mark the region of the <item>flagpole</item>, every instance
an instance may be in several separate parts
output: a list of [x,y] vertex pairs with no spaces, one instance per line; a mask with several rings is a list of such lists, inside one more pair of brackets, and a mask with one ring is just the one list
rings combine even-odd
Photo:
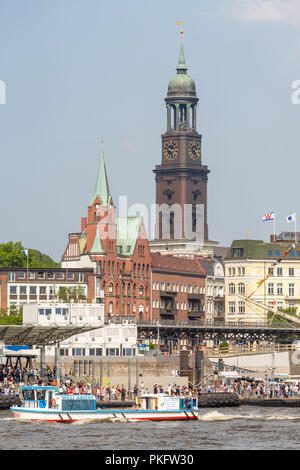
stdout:
[[276,234],[276,225],[275,227],[276,216],[274,212],[274,243],[276,240],[275,241]]
[[295,243],[297,243],[296,227],[296,213],[295,216]]

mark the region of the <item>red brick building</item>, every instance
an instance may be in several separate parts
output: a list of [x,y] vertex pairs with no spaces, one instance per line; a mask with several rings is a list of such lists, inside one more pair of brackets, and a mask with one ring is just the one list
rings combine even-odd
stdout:
[[138,319],[150,320],[151,256],[145,229],[141,217],[132,217],[124,218],[116,217],[116,209],[110,193],[104,159],[104,153],[102,147],[100,162],[95,189],[88,208],[87,217],[81,218],[81,232],[69,234],[69,241],[62,258],[63,266],[70,268],[91,267],[94,271],[95,293],[96,301],[104,297],[105,301],[105,312],[107,316],[134,316]]
[[159,253],[152,253],[152,282],[153,286],[152,299],[152,318],[167,320],[205,320],[205,288],[206,274],[198,258],[191,258],[168,255],[162,255]]

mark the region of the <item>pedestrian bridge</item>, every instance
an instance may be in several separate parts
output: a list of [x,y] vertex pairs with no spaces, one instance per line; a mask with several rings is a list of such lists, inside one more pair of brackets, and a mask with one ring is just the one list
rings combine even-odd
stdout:
[[300,339],[300,325],[286,322],[274,322],[270,324],[260,323],[230,322],[214,321],[216,322],[159,320],[154,320],[149,322],[143,321],[137,321],[138,339],[149,339],[180,340],[186,339],[193,340],[230,341],[238,341],[251,342],[260,341],[271,342],[290,343],[297,339]]

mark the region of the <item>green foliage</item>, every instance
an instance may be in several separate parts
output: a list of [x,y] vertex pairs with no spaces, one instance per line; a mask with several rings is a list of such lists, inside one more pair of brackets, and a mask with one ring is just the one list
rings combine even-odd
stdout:
[[289,307],[285,309],[280,309],[280,311],[289,315],[293,316],[297,316],[297,307]]
[[57,294],[57,296],[58,300],[65,303],[69,303],[71,301],[75,303],[78,303],[79,301],[83,302],[87,302],[87,299],[83,292],[84,292],[82,287],[80,286],[69,287],[64,287],[60,288]]
[[1,309],[0,312],[0,325],[22,325],[23,321],[23,315],[22,308],[11,307],[10,310],[6,309]]
[[26,268],[28,263],[28,268],[39,268],[37,267],[45,268],[49,267],[51,268],[60,267],[60,263],[53,261],[49,256],[44,254],[37,250],[33,249],[28,249],[28,261],[26,255],[22,252],[24,248],[21,242],[11,242],[0,244],[0,267],[11,268]]
[[228,349],[229,347],[229,343],[225,341],[226,342],[222,342],[219,344],[219,348],[220,350],[224,349]]

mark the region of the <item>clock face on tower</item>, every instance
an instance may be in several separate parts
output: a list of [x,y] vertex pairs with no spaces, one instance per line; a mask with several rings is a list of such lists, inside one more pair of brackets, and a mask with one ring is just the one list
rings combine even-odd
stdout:
[[175,158],[177,156],[178,152],[178,146],[176,142],[174,141],[166,141],[163,148],[163,153],[166,159],[171,160]]
[[188,148],[188,152],[191,159],[196,160],[200,158],[201,154],[201,147],[199,143],[195,141],[191,141]]

